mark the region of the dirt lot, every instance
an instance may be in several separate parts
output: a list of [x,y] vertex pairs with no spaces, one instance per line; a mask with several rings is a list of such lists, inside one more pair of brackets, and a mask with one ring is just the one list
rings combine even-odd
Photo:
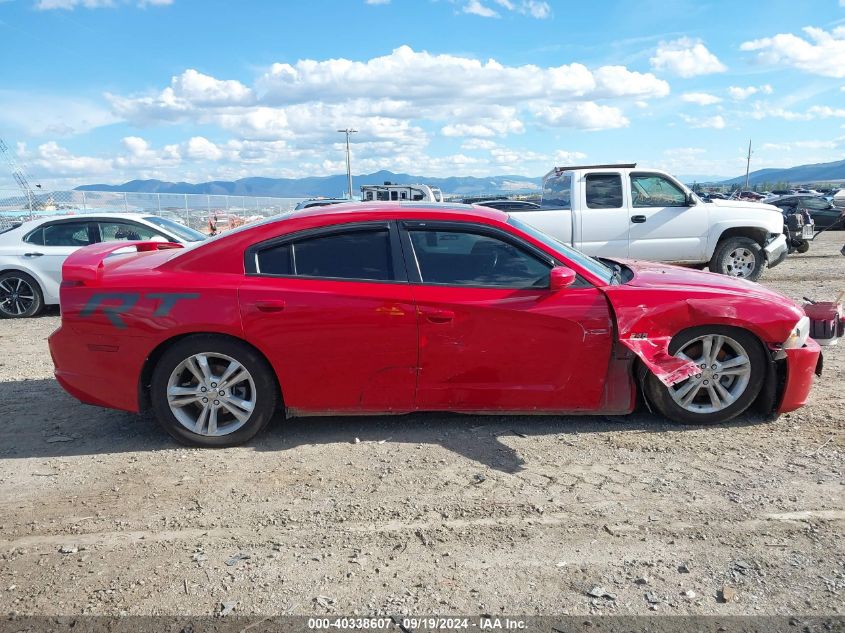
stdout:
[[[825,350],[825,375],[815,385],[810,406],[772,422],[753,415],[716,428],[678,428],[649,413],[613,418],[411,416],[407,417],[280,420],[248,447],[213,451],[179,448],[150,419],[81,405],[55,384],[45,338],[59,325],[56,312],[41,318],[0,324],[0,612],[28,614],[214,614],[231,601],[235,614],[513,613],[532,614],[842,614],[845,587],[844,488],[845,344]],[[831,298],[845,286],[845,259],[839,253],[845,233],[829,233],[804,256],[794,256],[764,276],[764,282],[791,297]]]

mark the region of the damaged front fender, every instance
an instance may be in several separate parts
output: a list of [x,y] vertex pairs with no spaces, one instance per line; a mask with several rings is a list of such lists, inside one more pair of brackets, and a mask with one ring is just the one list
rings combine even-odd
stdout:
[[671,386],[700,373],[700,368],[692,361],[672,356],[667,349],[672,337],[666,336],[647,338],[639,334],[629,338],[623,338],[619,341],[638,356],[649,370],[666,386]]

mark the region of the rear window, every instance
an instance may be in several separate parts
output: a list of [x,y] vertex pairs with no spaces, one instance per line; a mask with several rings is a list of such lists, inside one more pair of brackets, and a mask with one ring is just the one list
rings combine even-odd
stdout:
[[545,208],[566,209],[571,209],[571,193],[572,173],[567,171],[559,175],[553,176],[544,181],[541,206]]

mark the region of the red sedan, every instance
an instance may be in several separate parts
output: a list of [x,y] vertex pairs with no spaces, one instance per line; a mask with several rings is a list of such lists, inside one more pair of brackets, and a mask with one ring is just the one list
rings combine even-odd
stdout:
[[289,416],[455,411],[480,413],[627,414],[641,397],[666,417],[681,423],[706,424],[728,421],[754,405],[764,412],[788,412],[805,404],[820,357],[820,347],[808,337],[809,323],[801,308],[787,298],[749,281],[675,267],[628,261],[595,261],[500,211],[460,205],[379,205],[342,205],[301,212],[234,230],[193,246],[136,242],[137,252],[113,253],[127,243],[94,245],[75,252],[64,265],[61,292],[62,324],[49,341],[59,383],[82,402],[134,412],[151,407],[166,430],[181,442],[207,446],[228,446],[250,440],[279,410]]

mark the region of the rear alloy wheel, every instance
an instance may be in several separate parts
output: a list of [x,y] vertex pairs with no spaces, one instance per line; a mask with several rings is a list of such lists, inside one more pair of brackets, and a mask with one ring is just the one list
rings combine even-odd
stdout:
[[727,239],[718,245],[712,259],[709,267],[711,271],[729,276],[747,279],[754,282],[761,276],[765,266],[765,257],[762,247],[753,239],[746,237],[735,237]]
[[6,318],[25,318],[37,315],[43,308],[43,296],[37,282],[28,274],[17,271],[10,271],[0,275],[0,316]]
[[160,422],[169,433],[180,442],[200,446],[232,446],[248,441],[268,423],[275,411],[277,399],[277,389],[271,370],[264,359],[248,346],[235,340],[209,335],[196,335],[178,342],[164,354],[154,369],[151,394],[153,407]]
[[712,424],[729,420],[745,411],[756,398],[761,389],[765,375],[765,355],[757,339],[749,333],[742,330],[712,326],[706,326],[691,329],[680,334],[671,344],[669,350],[674,356],[691,361],[699,367],[701,373],[669,387],[663,384],[651,373],[646,383],[647,396],[662,414],[674,421],[689,424]]

